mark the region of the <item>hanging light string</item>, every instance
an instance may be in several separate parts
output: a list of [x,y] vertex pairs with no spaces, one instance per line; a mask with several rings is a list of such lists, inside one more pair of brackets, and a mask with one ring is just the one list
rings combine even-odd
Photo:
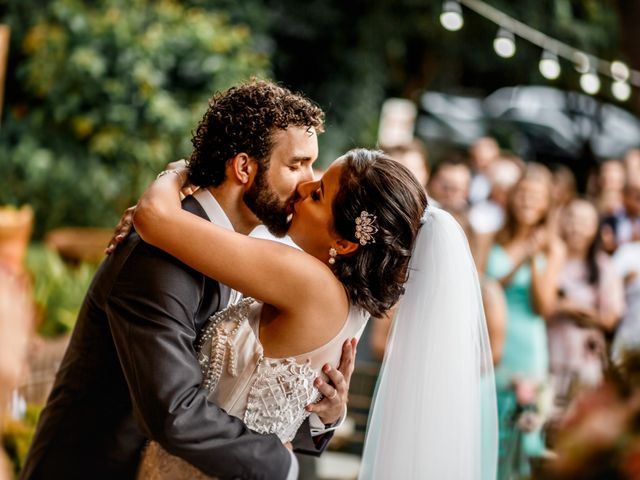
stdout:
[[623,63],[619,61],[610,62],[591,55],[547,35],[523,23],[480,0],[457,0],[462,4],[473,11],[503,28],[539,47],[567,60],[575,64],[577,69],[583,74],[596,71],[613,79],[617,82],[626,82],[636,87],[640,87],[640,71],[630,69]]

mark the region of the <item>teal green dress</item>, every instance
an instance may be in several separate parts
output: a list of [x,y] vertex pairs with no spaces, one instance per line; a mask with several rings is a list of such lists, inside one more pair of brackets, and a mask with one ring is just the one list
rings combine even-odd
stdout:
[[[531,269],[525,262],[515,273],[509,286],[505,288],[507,307],[507,319],[506,334],[502,358],[495,371],[497,392],[500,439],[499,479],[527,478],[530,474],[528,458],[543,454],[544,444],[540,432],[522,433],[516,428],[514,422],[517,405],[515,394],[510,385],[512,377],[527,378],[534,378],[541,381],[545,381],[548,370],[548,354],[545,321],[533,311],[531,300]],[[512,262],[505,250],[500,245],[493,245],[488,258],[486,273],[488,277],[499,279],[508,274],[512,268]],[[543,265],[545,259],[541,257],[535,260]]]

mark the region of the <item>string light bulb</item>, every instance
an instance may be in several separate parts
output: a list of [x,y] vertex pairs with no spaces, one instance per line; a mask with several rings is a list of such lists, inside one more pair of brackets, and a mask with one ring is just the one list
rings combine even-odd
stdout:
[[587,94],[594,95],[598,93],[600,89],[601,85],[600,80],[595,71],[591,70],[582,74],[580,78],[580,83],[581,87]]
[[541,58],[539,62],[539,69],[542,75],[546,78],[550,80],[554,80],[558,78],[561,72],[561,68],[559,63],[558,56],[554,53],[548,50],[544,50],[542,54]]
[[497,54],[501,57],[505,58],[509,58],[513,57],[516,51],[515,38],[514,34],[510,31],[502,27],[498,31],[493,43],[494,49]]
[[440,16],[440,22],[445,29],[451,31],[457,31],[461,29],[464,24],[464,20],[462,14],[462,10],[460,4],[456,1],[448,0],[444,2],[442,12]]
[[628,100],[631,95],[631,86],[625,81],[621,81],[617,80],[612,83],[612,93],[616,99],[623,102]]
[[610,71],[615,81],[622,82],[627,82],[630,76],[630,71],[627,65],[620,61],[613,61],[610,66]]
[[563,69],[559,61],[560,56],[573,65],[580,75],[579,84],[586,93],[594,95],[601,91],[602,85],[599,75],[611,78],[611,91],[617,100],[625,101],[632,95],[634,86],[640,88],[640,70],[632,69],[620,60],[610,61],[594,56],[549,36],[495,8],[482,0],[443,0],[440,22],[446,30],[457,31],[463,27],[462,6],[489,20],[499,27],[497,34],[493,42],[493,47],[499,57],[510,58],[516,54],[516,36],[531,43],[542,50],[538,66],[543,77],[553,81],[562,74]]

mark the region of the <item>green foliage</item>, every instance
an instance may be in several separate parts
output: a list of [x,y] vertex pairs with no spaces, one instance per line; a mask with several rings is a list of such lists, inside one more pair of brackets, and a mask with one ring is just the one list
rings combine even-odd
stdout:
[[71,331],[75,324],[77,315],[97,267],[92,264],[85,263],[75,266],[71,266],[63,261],[58,254],[43,246],[34,244],[29,247],[27,258],[27,266],[32,274],[34,283],[33,294],[37,309],[41,318],[38,330],[41,335],[48,337],[65,334]]
[[[498,27],[468,9],[464,8],[465,27],[459,32],[447,32],[439,23],[442,0],[307,0],[181,0],[103,0],[91,3],[74,0],[0,0],[0,16],[4,7],[13,29],[13,74],[9,80],[9,113],[0,133],[0,175],[8,180],[0,199],[22,204],[27,196],[50,209],[38,208],[39,229],[60,224],[114,224],[118,213],[129,204],[154,171],[168,161],[189,154],[188,136],[210,93],[252,73],[265,72],[272,58],[273,76],[288,87],[304,92],[327,111],[327,132],[320,137],[321,164],[326,164],[349,147],[375,145],[379,109],[384,99],[392,95],[415,99],[424,89],[489,93],[500,87],[521,84],[549,84],[567,89],[578,89],[578,76],[567,62],[559,80],[550,83],[538,72],[539,49],[519,40],[516,57],[505,61],[493,52],[492,43]],[[619,14],[614,2],[590,0],[487,0],[491,5],[558,39],[605,58],[618,58]]]
[[8,21],[13,28],[12,56],[7,102],[7,110],[0,133],[0,176],[7,183],[0,191],[0,203],[32,203],[37,215],[37,235],[52,227],[62,225],[113,225],[124,208],[132,203],[149,180],[168,162],[189,155],[191,133],[206,108],[206,101],[214,92],[253,75],[263,75],[269,58],[252,44],[250,31],[245,25],[231,24],[224,14],[186,6],[175,0],[116,0],[92,2],[77,0],[50,0],[43,9],[31,5],[30,15],[23,14],[29,3],[20,5],[21,0],[3,0],[10,5]]

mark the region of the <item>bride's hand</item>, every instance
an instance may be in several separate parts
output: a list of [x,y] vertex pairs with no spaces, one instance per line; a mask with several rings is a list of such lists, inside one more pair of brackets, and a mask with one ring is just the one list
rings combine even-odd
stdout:
[[336,369],[327,364],[323,368],[324,373],[329,377],[330,382],[326,382],[320,378],[316,378],[315,385],[324,397],[320,402],[306,406],[308,412],[316,413],[322,422],[326,425],[333,425],[341,418],[345,410],[348,398],[348,392],[350,381],[354,368],[357,342],[355,338],[344,342],[339,368]]
[[181,190],[181,197],[183,198],[194,193],[198,190],[198,187],[193,185],[188,181],[187,177],[188,167],[185,159],[180,160],[168,163],[166,167],[165,166],[165,171],[176,170],[185,176],[185,182]]
[[[136,206],[135,205],[126,209],[114,230],[114,234],[105,250],[105,254],[110,255],[117,247],[129,234],[133,226],[133,216]],[[167,164],[164,172],[174,170],[179,173],[180,178],[186,178],[186,173],[188,170],[185,159],[183,159]],[[181,193],[181,198],[192,194],[199,189],[185,180],[185,183],[182,188]]]

